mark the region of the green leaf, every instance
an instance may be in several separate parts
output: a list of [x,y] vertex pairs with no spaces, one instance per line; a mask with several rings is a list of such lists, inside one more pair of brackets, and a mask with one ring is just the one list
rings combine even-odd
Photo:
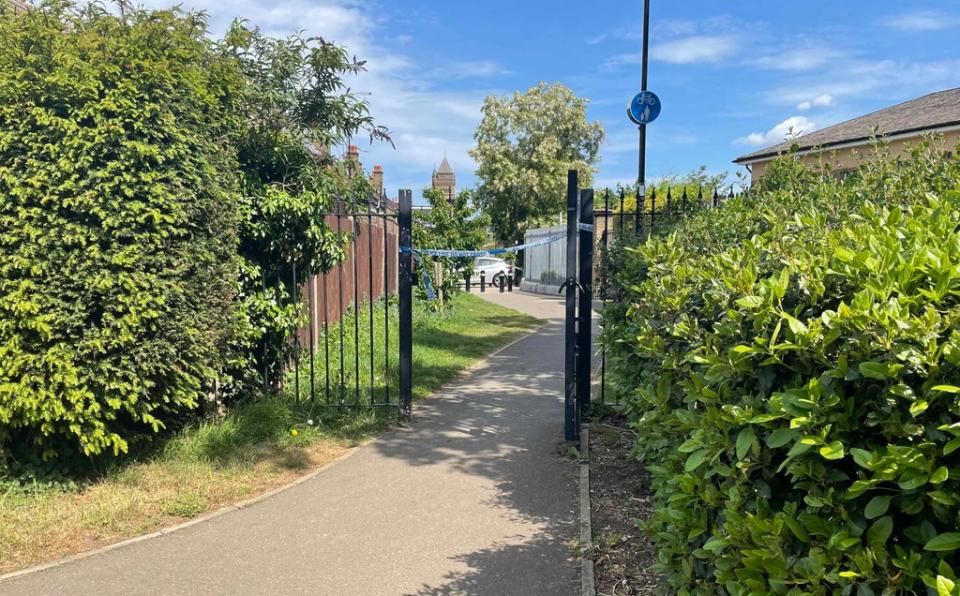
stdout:
[[928,481],[932,484],[940,484],[948,479],[949,475],[949,472],[946,466],[942,466],[932,473]]
[[709,551],[716,553],[721,551],[729,545],[729,541],[721,538],[712,537],[704,544],[702,548]]
[[936,391],[950,393],[960,393],[960,387],[952,385],[940,384],[942,385],[937,385],[931,388],[932,391]]
[[757,443],[757,438],[755,432],[752,427],[745,427],[739,434],[736,441],[736,455],[738,460],[743,460],[749,452],[750,448]]
[[821,456],[828,460],[837,460],[844,457],[845,453],[843,444],[839,441],[835,441],[825,446],[820,448],[819,452]]
[[893,520],[892,516],[884,516],[873,523],[867,532],[867,542],[870,544],[884,544],[889,538],[892,533],[893,527]]
[[880,362],[864,362],[859,364],[858,368],[861,374],[865,377],[878,380],[886,380],[890,378],[888,365]]
[[956,532],[949,532],[947,533],[939,534],[924,545],[924,550],[938,552],[945,552],[960,549],[960,533]]
[[797,336],[805,335],[809,333],[809,329],[804,323],[792,316],[784,313],[784,316],[787,320],[788,326],[793,334]]
[[865,508],[864,512],[867,519],[874,519],[883,515],[887,512],[892,496],[875,496],[870,500]]
[[926,400],[920,399],[915,401],[910,405],[909,409],[909,413],[914,417],[919,415],[928,409],[929,404]]
[[799,540],[807,544],[810,540],[809,534],[798,521],[788,514],[782,516],[784,522],[795,537]]
[[943,576],[949,579],[954,581],[956,580],[956,576],[953,570],[949,564],[945,560],[941,559],[938,565],[938,574]]
[[762,297],[753,295],[748,296],[736,300],[736,304],[742,307],[749,309],[755,309],[763,305],[764,301]]
[[948,506],[952,506],[957,504],[957,500],[952,493],[940,490],[937,490],[926,493],[930,498],[938,503]]
[[692,453],[687,459],[684,465],[684,469],[686,472],[690,472],[696,469],[706,461],[709,453],[709,449],[701,449]]
[[692,437],[679,446],[678,452],[683,453],[691,453],[702,447],[702,441],[697,437]]
[[766,443],[771,448],[780,448],[796,438],[800,434],[795,430],[785,428],[781,428],[772,432],[768,437]]
[[943,451],[943,455],[948,455],[960,448],[960,437],[956,437],[950,441],[944,446]]
[[859,466],[869,470],[871,470],[875,460],[875,456],[872,452],[858,448],[851,448],[851,454],[854,460]]
[[955,596],[955,591],[956,585],[954,581],[939,574],[936,579],[937,596]]
[[903,474],[898,481],[898,486],[904,490],[910,490],[918,488],[922,486],[928,482],[929,477],[926,473],[915,470],[913,470]]

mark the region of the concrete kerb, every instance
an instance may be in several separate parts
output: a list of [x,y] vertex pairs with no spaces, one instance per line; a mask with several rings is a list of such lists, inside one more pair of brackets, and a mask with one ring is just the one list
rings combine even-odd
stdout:
[[595,596],[594,563],[592,549],[592,531],[590,485],[589,436],[589,427],[584,425],[581,431],[581,442],[579,472],[580,536],[581,550],[581,596]]
[[[0,575],[0,584],[28,575],[41,572],[132,545],[150,539],[159,538],[202,523],[208,522],[225,514],[250,507],[312,479],[352,456],[364,448],[372,445],[380,440],[379,436],[351,448],[346,452],[316,469],[284,485],[247,499],[220,508],[214,511],[174,525],[85,552],[67,556],[56,560]],[[493,358],[514,345],[540,331],[550,323],[544,323],[499,348],[475,363],[462,370],[455,378],[438,388],[435,393],[439,392],[462,380],[469,374],[483,367]]]
[[544,284],[533,282],[523,279],[519,287],[519,291],[535,294],[555,296],[559,295],[560,285]]

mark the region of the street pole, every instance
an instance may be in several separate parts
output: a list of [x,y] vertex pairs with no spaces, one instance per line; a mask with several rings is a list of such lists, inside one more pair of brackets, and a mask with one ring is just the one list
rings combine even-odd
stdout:
[[[637,192],[635,214],[635,234],[639,235],[643,213],[645,206],[645,170],[646,136],[646,124],[638,124],[639,150]],[[650,0],[644,0],[643,27],[643,35],[641,60],[642,64],[641,81],[641,92],[647,91],[648,77],[649,22],[650,8]]]

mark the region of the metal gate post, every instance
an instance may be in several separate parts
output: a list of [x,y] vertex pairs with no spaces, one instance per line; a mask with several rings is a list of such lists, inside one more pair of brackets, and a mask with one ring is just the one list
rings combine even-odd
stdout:
[[399,252],[399,404],[401,413],[409,418],[412,414],[412,300],[413,278],[412,229],[412,191],[400,189],[398,217],[400,254]]
[[576,394],[576,308],[577,286],[577,261],[578,179],[577,170],[568,170],[567,204],[566,282],[562,285],[566,288],[565,303],[565,388],[564,417],[565,439],[570,441],[579,440],[579,415]]
[[580,190],[579,223],[579,287],[577,338],[577,357],[576,368],[577,384],[576,393],[579,412],[585,412],[591,401],[592,353],[593,271],[593,255],[594,193],[592,189]]

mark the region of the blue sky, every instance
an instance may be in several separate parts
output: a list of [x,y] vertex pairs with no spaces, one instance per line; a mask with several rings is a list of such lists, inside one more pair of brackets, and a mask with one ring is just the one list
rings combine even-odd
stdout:
[[[208,11],[214,31],[220,33],[233,16],[243,16],[274,35],[299,30],[337,41],[368,62],[369,71],[350,83],[356,91],[367,93],[374,116],[393,131],[396,149],[358,139],[364,165],[382,164],[391,197],[399,187],[419,190],[429,183],[431,170],[446,154],[456,172],[459,187],[472,186],[474,165],[467,154],[484,96],[525,90],[540,81],[560,81],[591,101],[587,116],[602,122],[608,137],[602,149],[596,186],[630,182],[636,178],[636,129],[625,117],[625,106],[639,86],[642,2],[594,0],[585,4],[522,0],[448,1],[274,0],[187,0],[183,5]],[[661,117],[648,127],[648,177],[683,173],[704,164],[712,171],[735,171],[732,158],[782,139],[788,128],[807,132],[929,92],[960,86],[960,0],[918,1],[857,0],[652,1],[650,87],[663,101]],[[151,6],[168,6],[170,2],[148,0]]]

